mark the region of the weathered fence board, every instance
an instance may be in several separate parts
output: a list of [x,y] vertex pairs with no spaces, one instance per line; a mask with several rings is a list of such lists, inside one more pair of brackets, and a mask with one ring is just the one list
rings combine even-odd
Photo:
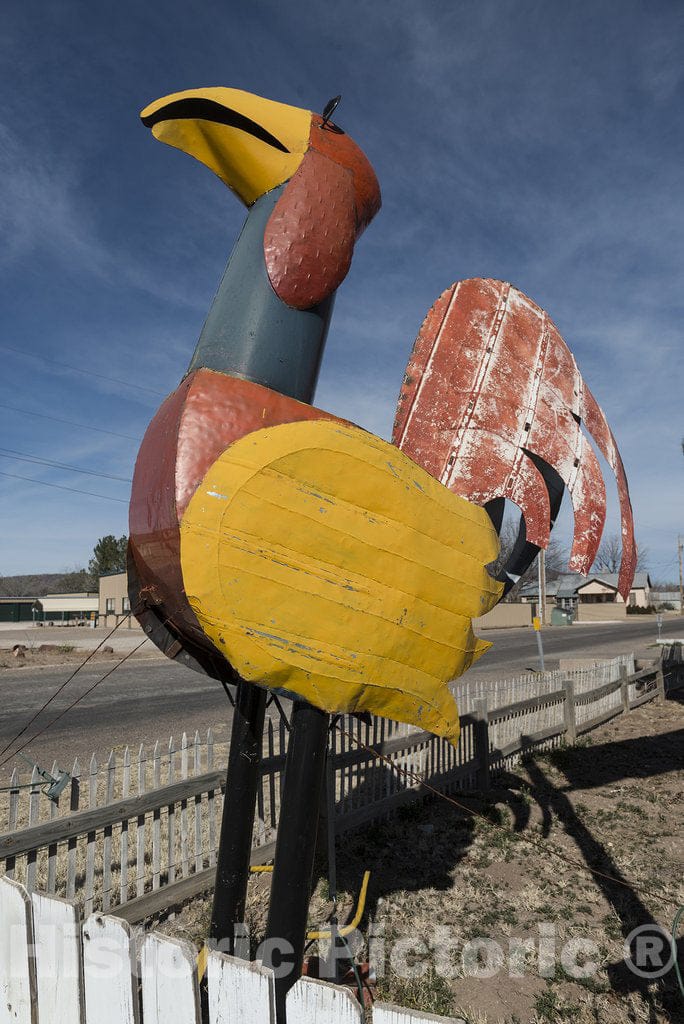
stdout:
[[0,1024],[37,1024],[36,1003],[36,990],[34,961],[30,954],[33,940],[31,901],[25,889],[17,883],[8,879],[0,879]]
[[181,940],[161,936],[153,933],[145,937],[141,947],[140,958],[141,990],[143,1018],[145,1024],[200,1024],[200,1011],[195,950],[190,944]]
[[[32,900],[22,885],[3,877],[0,888],[0,1024],[110,1024],[200,1024],[201,1018],[196,949],[186,942],[153,933],[144,936],[137,960],[129,928],[119,919],[93,913],[80,927],[78,908],[56,898],[34,894]],[[273,973],[259,965],[210,951],[207,958],[207,1000],[209,1024],[276,1024]],[[303,978],[288,993],[286,1012],[287,1024],[362,1024],[364,1011],[348,988]],[[373,1024],[463,1024],[452,1020],[390,1006],[376,1005],[371,1016]]]
[[209,994],[209,1024],[275,1024],[275,1006],[274,983],[271,973],[258,965],[214,952],[208,955],[207,974]]
[[92,831],[103,829],[109,822],[143,816],[155,809],[160,801],[175,804],[195,793],[197,787],[212,786],[219,788],[225,777],[223,773],[217,772],[167,786],[156,792],[151,791],[140,796],[117,802],[113,804],[80,811],[68,817],[58,819],[18,831],[13,835],[7,834],[0,837],[0,858],[29,852],[52,842],[60,842],[70,838],[76,838]]
[[363,1024],[364,1013],[356,998],[347,990],[319,980],[302,978],[296,983],[287,995],[286,1004],[287,1017],[298,1024],[319,1024],[323,1021],[339,1024]]
[[[217,817],[221,810],[224,772],[215,770],[216,750],[211,732],[203,745],[197,733],[165,748],[140,749],[134,762],[127,747],[120,759],[113,754],[100,766],[93,757],[82,781],[78,760],[73,766],[70,792],[59,807],[48,802],[39,790],[42,782],[34,770],[28,787],[14,770],[6,805],[9,831],[0,837],[0,870],[35,890],[78,898],[84,910],[114,910],[132,924],[211,888],[218,840]],[[577,736],[664,693],[666,682],[657,665],[634,674],[632,659],[619,658],[564,674],[556,671],[509,680],[473,684],[466,693],[456,692],[461,708],[461,738],[457,750],[431,734],[379,718],[369,724],[344,716],[330,741],[335,774],[336,829],[339,834],[388,817],[423,794],[422,781],[446,793],[487,788],[491,775],[510,768],[522,753],[574,742]],[[262,864],[271,859],[278,820],[288,734],[286,721],[269,719],[265,730],[257,815],[253,841],[253,863]],[[85,799],[81,799],[81,782],[86,785]],[[222,749],[219,764],[227,763]]]
[[83,924],[83,955],[85,1016],[86,1024],[137,1024],[138,1018],[137,994],[134,985],[135,962],[129,926],[123,920],[92,913]]
[[83,1018],[82,995],[82,962],[80,914],[74,905],[66,901],[33,893],[32,904],[34,931],[38,1016],[40,1024],[81,1024]]

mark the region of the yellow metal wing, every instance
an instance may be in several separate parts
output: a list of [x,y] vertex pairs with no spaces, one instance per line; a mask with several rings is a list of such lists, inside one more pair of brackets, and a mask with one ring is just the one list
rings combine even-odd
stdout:
[[358,428],[329,420],[286,424],[251,433],[229,447],[211,467],[188,506],[181,525],[181,559],[186,595],[205,632],[244,679],[300,697],[328,712],[365,711],[414,724],[457,742],[459,731],[457,707],[447,685],[490,646],[474,636],[470,621],[495,605],[503,589],[484,569],[498,554],[498,538],[484,510],[455,495],[390,444]]

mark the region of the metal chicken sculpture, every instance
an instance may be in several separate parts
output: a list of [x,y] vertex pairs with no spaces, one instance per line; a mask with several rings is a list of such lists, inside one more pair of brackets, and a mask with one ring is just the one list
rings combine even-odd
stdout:
[[595,557],[605,517],[605,491],[598,462],[579,427],[585,422],[618,475],[625,544],[620,589],[624,596],[631,583],[636,559],[627,485],[612,434],[558,332],[546,314],[510,285],[484,280],[462,281],[440,296],[419,334],[401,392],[392,445],[310,405],[336,289],[349,270],[355,241],[380,208],[380,191],[373,169],[359,147],[329,118],[233,90],[216,88],[173,94],[150,105],[141,116],[156,137],[209,165],[250,210],[184,380],[158,411],[143,440],[134,476],[130,521],[133,596],[137,613],[163,649],[224,677],[227,667],[243,680],[299,697],[328,712],[367,711],[419,725],[456,742],[459,716],[447,682],[465,671],[489,645],[475,638],[470,621],[493,607],[505,589],[484,568],[498,556],[496,532],[483,506],[505,496],[520,505],[532,551],[547,545],[553,517],[548,483],[538,463],[557,471],[571,495],[577,523],[571,565],[587,572]]
[[[392,445],[311,405],[336,290],[347,274],[357,239],[380,208],[380,188],[364,152],[331,119],[337,99],[319,115],[232,89],[213,88],[172,94],[145,108],[141,118],[157,138],[203,161],[243,202],[249,211],[183,381],[161,406],[146,432],[135,468],[130,511],[129,582],[132,607],[148,634],[168,656],[237,686],[211,928],[212,940],[229,942],[244,914],[267,689],[295,697],[280,814],[267,934],[289,944],[291,969],[276,980],[277,1021],[285,1021],[285,993],[301,970],[330,712],[369,712],[415,724],[457,743],[459,715],[449,686],[489,645],[475,638],[471,620],[492,608],[549,539],[565,485],[576,512],[572,567],[587,571],[594,558],[605,519],[605,490],[597,461],[580,427],[584,423],[617,475],[623,522],[623,558],[619,587],[624,597],[631,586],[636,556],[627,484],[613,435],[557,330],[544,312],[508,284],[485,280],[462,281],[443,294],[429,313],[414,347],[400,395]],[[497,580],[486,569],[498,556],[497,531],[506,497],[522,509],[518,542]]]

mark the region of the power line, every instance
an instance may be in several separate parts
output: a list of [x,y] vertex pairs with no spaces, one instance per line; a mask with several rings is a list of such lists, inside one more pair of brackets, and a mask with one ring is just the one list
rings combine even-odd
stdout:
[[[111,637],[116,631],[124,620],[120,619],[111,630],[86,657],[73,671],[68,677],[55,691],[42,706],[27,722],[4,747],[0,752],[0,758],[5,754],[14,743],[24,735],[33,723],[49,706],[74,678],[77,674]],[[6,762],[2,761],[0,766]]]
[[146,643],[148,638],[146,636],[138,645],[129,652],[121,660],[56,716],[44,727],[38,731],[23,744],[9,755],[4,761],[0,762],[0,767],[2,767],[9,761],[46,732],[57,722],[64,717],[67,713],[88,696],[118,668],[122,665]]
[[0,471],[0,476],[11,478],[39,485],[63,490],[118,502],[128,504],[128,500],[70,487],[47,482],[10,473]]
[[59,360],[55,360],[40,353],[28,352],[22,350],[11,346],[4,345],[0,345],[0,350],[14,353],[24,357],[36,359],[56,365],[63,369],[66,369],[96,378],[109,382],[125,386],[157,396],[165,397],[163,393],[148,387],[137,384],[121,379],[111,377],[65,363]]
[[52,460],[9,449],[0,449],[0,457],[33,464],[45,465],[51,468],[56,468],[68,471],[121,482],[132,483],[131,479],[109,474],[102,473],[68,465]]
[[113,431],[103,428],[76,422],[42,413],[39,413],[0,403],[0,408],[25,415],[41,418],[68,425],[84,430],[93,431],[124,439],[140,442],[142,438]]

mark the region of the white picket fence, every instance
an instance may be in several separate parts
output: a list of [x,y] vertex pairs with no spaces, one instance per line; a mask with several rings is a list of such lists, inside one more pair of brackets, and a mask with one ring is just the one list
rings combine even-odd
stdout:
[[[203,1024],[197,968],[197,951],[188,942],[151,933],[144,936],[138,947],[128,924],[120,919],[93,913],[81,924],[79,908],[64,900],[28,892],[18,883],[3,877],[0,881],[0,1024]],[[270,971],[258,965],[210,951],[207,961],[207,1024],[275,1024],[274,980]],[[417,1024],[428,1021],[446,1024],[466,1024],[449,1018],[426,1015],[388,1005],[375,1004],[369,1019],[350,990],[316,980],[300,979],[287,995],[287,1024],[360,1024],[371,1019],[373,1024]]]
[[[204,741],[198,734],[135,751],[112,752],[103,765],[93,755],[86,770],[74,764],[70,784],[56,804],[42,795],[43,780],[34,772],[27,784],[15,769],[0,805],[0,871],[28,888],[79,902],[85,913],[118,911],[133,924],[210,889],[213,885],[228,745],[217,748],[210,732]],[[375,717],[369,724],[345,715],[330,741],[336,780],[336,829],[338,834],[379,821],[420,795],[420,779],[445,792],[487,788],[491,774],[510,769],[523,752],[561,744],[656,695],[658,667],[635,673],[632,655],[570,672],[533,673],[510,680],[472,682],[456,690],[461,712],[461,737],[457,749],[429,733]],[[265,730],[253,841],[253,864],[263,864],[273,859],[287,746],[285,723],[269,720]]]

